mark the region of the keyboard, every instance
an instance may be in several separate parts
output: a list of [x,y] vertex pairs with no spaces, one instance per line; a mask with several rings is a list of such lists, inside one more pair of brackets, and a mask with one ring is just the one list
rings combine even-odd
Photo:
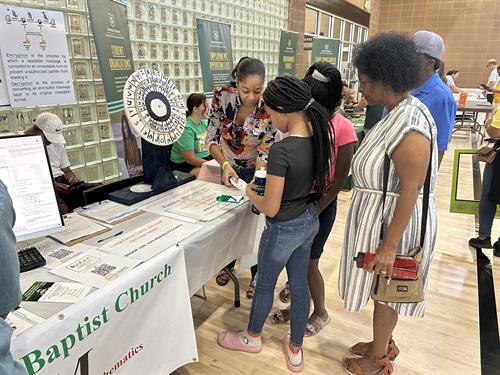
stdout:
[[26,272],[46,265],[46,260],[41,254],[36,247],[32,246],[18,251],[19,262],[20,266],[20,272]]

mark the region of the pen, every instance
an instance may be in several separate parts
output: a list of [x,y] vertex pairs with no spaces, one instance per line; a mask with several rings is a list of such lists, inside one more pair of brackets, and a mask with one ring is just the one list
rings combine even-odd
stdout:
[[108,237],[101,239],[98,240],[97,243],[100,243],[110,239],[119,235],[123,234],[123,231],[120,231]]

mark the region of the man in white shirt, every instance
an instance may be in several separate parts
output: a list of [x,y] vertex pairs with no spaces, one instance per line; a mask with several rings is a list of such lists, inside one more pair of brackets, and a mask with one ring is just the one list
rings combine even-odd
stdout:
[[84,205],[83,191],[92,187],[96,186],[96,184],[89,184],[85,183],[78,178],[71,169],[69,160],[64,146],[65,142],[63,131],[63,125],[61,120],[56,114],[45,112],[38,115],[35,121],[35,125],[24,132],[28,135],[42,134],[43,135],[55,184],[59,207],[62,214],[70,212],[75,208],[80,207]]
[[499,76],[497,69],[497,61],[494,59],[490,59],[487,63],[487,68],[492,71],[489,75],[488,82],[487,80],[487,85],[490,89],[494,89],[500,77]]

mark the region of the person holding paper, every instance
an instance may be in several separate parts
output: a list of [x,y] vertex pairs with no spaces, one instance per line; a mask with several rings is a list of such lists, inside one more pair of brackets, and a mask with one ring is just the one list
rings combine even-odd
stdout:
[[175,142],[172,148],[170,160],[172,169],[190,173],[198,177],[202,164],[212,159],[210,153],[206,148],[207,123],[208,113],[207,99],[205,95],[200,93],[191,93],[187,100],[187,117],[184,131],[179,140]]
[[[262,95],[264,89],[265,69],[263,62],[254,58],[242,57],[232,73],[236,85],[225,85],[215,89],[208,121],[208,129],[207,146],[212,156],[221,165],[223,182],[227,186],[232,186],[229,177],[240,178],[248,183],[253,179],[255,171],[266,165],[269,149],[275,140],[276,132],[264,107]],[[252,278],[247,294],[247,298],[252,298],[255,284],[254,280],[257,270],[256,266],[251,268]],[[226,273],[220,273],[217,278],[217,284],[226,285],[230,279]],[[235,263],[231,262],[228,266],[232,268]]]
[[71,169],[69,160],[64,146],[65,142],[63,131],[63,125],[61,119],[55,114],[49,112],[45,112],[38,115],[35,120],[35,125],[25,131],[24,134],[29,135],[42,135],[45,143],[55,184],[58,203],[61,214],[65,214],[72,211],[76,208],[84,205],[83,191],[99,184],[95,184],[85,183],[78,178]]
[[15,214],[11,200],[6,187],[0,179],[0,283],[2,287],[0,289],[0,374],[19,375],[23,375],[27,373],[25,369],[18,363],[14,361],[10,352],[10,345],[13,329],[4,320],[10,311],[14,310],[21,302],[21,295],[19,275],[19,262],[16,250],[16,240],[13,230],[15,219]]
[[256,194],[253,190],[253,183],[248,184],[246,193],[249,199],[259,211],[266,215],[266,226],[261,237],[258,254],[259,274],[257,278],[257,284],[247,328],[239,332],[231,331],[221,332],[218,336],[218,344],[226,349],[254,353],[262,351],[261,333],[265,322],[272,307],[276,282],[282,270],[286,267],[289,280],[291,296],[291,334],[286,334],[281,343],[288,370],[299,373],[304,367],[304,357],[302,345],[309,313],[310,298],[307,277],[311,246],[319,228],[319,221],[310,195],[312,190],[316,199],[322,197],[329,180],[333,138],[328,114],[318,101],[313,98],[309,86],[296,77],[277,77],[269,83],[264,94],[267,111],[276,127],[289,136],[271,146],[267,167],[266,189],[263,196]]

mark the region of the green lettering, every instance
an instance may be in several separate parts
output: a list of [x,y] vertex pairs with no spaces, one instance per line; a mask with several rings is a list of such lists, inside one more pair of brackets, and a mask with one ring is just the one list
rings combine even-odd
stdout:
[[160,271],[160,273],[156,275],[157,283],[160,283],[163,279],[163,271]]
[[97,317],[94,317],[92,321],[94,331],[95,330],[97,330],[101,325],[100,317],[99,316],[95,316]]
[[[33,375],[40,371],[45,365],[45,360],[41,358],[41,351],[39,350],[35,350],[22,357],[21,359],[24,363],[24,365],[29,375]],[[29,358],[33,355],[35,355],[33,359]]]
[[166,278],[168,276],[171,274],[171,267],[167,264],[165,264],[164,274]]
[[60,356],[60,354],[59,349],[57,345],[53,345],[47,350],[46,354],[48,357],[48,363],[51,363]]
[[[75,337],[73,334],[69,334],[67,337],[61,340],[60,341],[61,344],[63,349],[64,357],[65,358],[67,358],[69,355],[69,350],[74,346],[75,342]],[[68,344],[68,340],[69,338],[69,342]]]
[[123,296],[127,296],[128,298],[128,294],[125,290],[125,292],[121,293],[117,298],[115,302],[115,311],[117,312],[121,312],[126,309],[127,305],[128,307],[128,301],[126,304],[122,309],[120,303],[120,298]]

